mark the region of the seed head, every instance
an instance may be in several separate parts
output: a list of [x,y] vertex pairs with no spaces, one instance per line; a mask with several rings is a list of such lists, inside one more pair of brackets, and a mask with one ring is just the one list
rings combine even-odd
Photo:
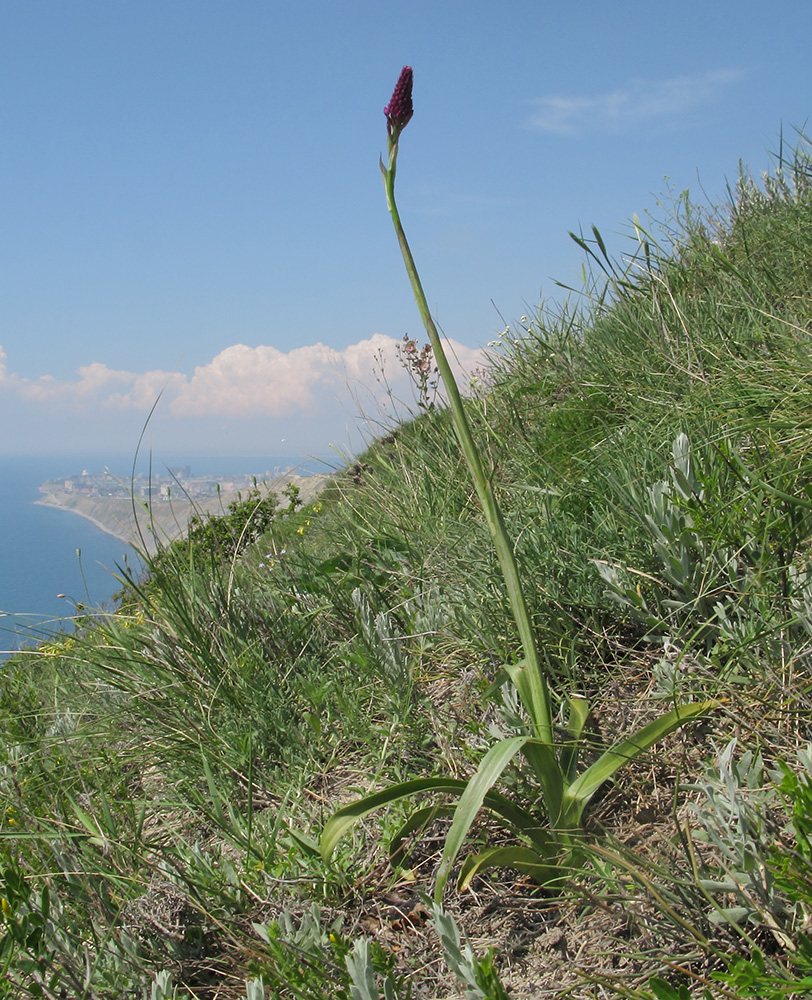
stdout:
[[387,127],[390,138],[396,138],[410,120],[413,114],[412,92],[413,84],[413,69],[409,66],[405,66],[402,70],[389,103],[383,110],[387,120]]

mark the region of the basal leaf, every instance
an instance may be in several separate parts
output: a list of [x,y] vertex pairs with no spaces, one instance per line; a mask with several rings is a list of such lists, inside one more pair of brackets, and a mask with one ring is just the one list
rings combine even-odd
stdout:
[[482,806],[487,793],[495,784],[505,769],[529,739],[525,736],[517,736],[503,740],[496,744],[487,752],[474,776],[469,780],[456,808],[452,825],[447,836],[435,886],[435,901],[440,901],[450,871],[474,820]]
[[554,857],[545,855],[530,848],[519,846],[508,846],[491,848],[476,855],[469,856],[463,864],[458,883],[458,889],[463,892],[479,872],[494,867],[507,867],[514,868],[529,876],[542,885],[547,885],[556,879],[562,877],[562,868],[555,864]]
[[321,857],[326,861],[330,860],[338,842],[347,831],[360,819],[379,808],[421,792],[445,792],[462,794],[466,788],[467,782],[463,780],[438,777],[417,779],[397,784],[381,791],[360,799],[340,809],[332,815],[325,825],[320,840]]
[[564,795],[567,812],[575,822],[579,822],[584,808],[596,791],[623,766],[633,760],[660,740],[674,732],[688,721],[708,713],[717,703],[712,701],[690,703],[676,708],[650,723],[633,736],[620,742],[605,752],[570,785]]

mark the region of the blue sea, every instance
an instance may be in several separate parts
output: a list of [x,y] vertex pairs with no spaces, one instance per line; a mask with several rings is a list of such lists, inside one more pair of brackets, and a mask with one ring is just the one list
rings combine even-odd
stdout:
[[[87,470],[95,473],[108,469],[126,483],[132,472],[131,457],[93,458],[79,456],[0,457],[0,658],[26,645],[32,645],[60,629],[70,629],[76,603],[97,608],[112,608],[112,596],[122,587],[117,575],[126,562],[136,574],[142,564],[133,548],[75,513],[35,504],[40,495],[38,486],[47,479],[63,478]],[[269,471],[294,466],[299,474],[328,471],[324,463],[296,458],[182,458],[167,460],[168,465],[191,465],[193,472],[227,476],[246,472],[262,477]]]

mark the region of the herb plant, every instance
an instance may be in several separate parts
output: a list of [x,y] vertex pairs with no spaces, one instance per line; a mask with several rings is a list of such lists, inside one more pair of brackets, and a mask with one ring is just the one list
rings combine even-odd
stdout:
[[[465,886],[481,868],[512,865],[547,885],[560,879],[582,839],[584,810],[599,788],[621,768],[690,720],[708,712],[712,702],[693,702],[677,706],[626,739],[603,751],[589,766],[579,768],[589,710],[586,699],[576,694],[566,698],[569,708],[566,741],[556,746],[553,722],[553,695],[539,652],[522,585],[521,571],[491,482],[486,472],[465,411],[465,406],[431,313],[397,208],[394,190],[400,135],[413,116],[413,69],[408,65],[402,70],[389,104],[384,109],[388,135],[388,164],[380,163],[387,203],[411,286],[448,399],[454,430],[490,532],[522,649],[521,660],[505,665],[505,674],[516,690],[528,719],[526,730],[500,740],[488,750],[470,780],[441,777],[408,780],[366,797],[337,811],[326,823],[321,839],[322,856],[329,861],[340,838],[355,822],[372,811],[406,797],[427,792],[456,795],[459,799],[445,844],[435,884],[435,900],[440,901],[451,870],[476,817],[483,807],[516,836],[517,844],[491,848],[467,861],[459,882]],[[533,802],[517,803],[495,790],[502,774],[520,754],[541,789],[542,811]]]

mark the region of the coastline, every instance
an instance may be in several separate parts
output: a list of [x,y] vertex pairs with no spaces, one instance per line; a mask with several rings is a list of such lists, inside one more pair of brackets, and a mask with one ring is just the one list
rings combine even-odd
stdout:
[[107,534],[129,545],[133,544],[132,539],[125,534],[122,528],[113,528],[88,512],[82,510],[77,507],[68,506],[60,502],[55,494],[46,494],[42,498],[32,501],[35,505],[54,508],[79,515]]
[[[191,518],[196,514],[216,514],[224,512],[230,503],[238,499],[239,490],[197,502],[190,499],[175,498],[167,502],[154,502],[148,512],[137,500],[134,506],[131,499],[83,495],[70,491],[55,490],[50,484],[44,484],[39,488],[43,496],[32,502],[38,505],[55,508],[79,515],[92,523],[101,530],[138,550],[145,548],[149,555],[154,554],[160,546],[185,536]],[[308,503],[316,496],[331,477],[324,473],[311,476],[285,476],[265,486],[264,495],[276,494],[280,498],[284,489],[290,482],[300,488],[302,502]]]

